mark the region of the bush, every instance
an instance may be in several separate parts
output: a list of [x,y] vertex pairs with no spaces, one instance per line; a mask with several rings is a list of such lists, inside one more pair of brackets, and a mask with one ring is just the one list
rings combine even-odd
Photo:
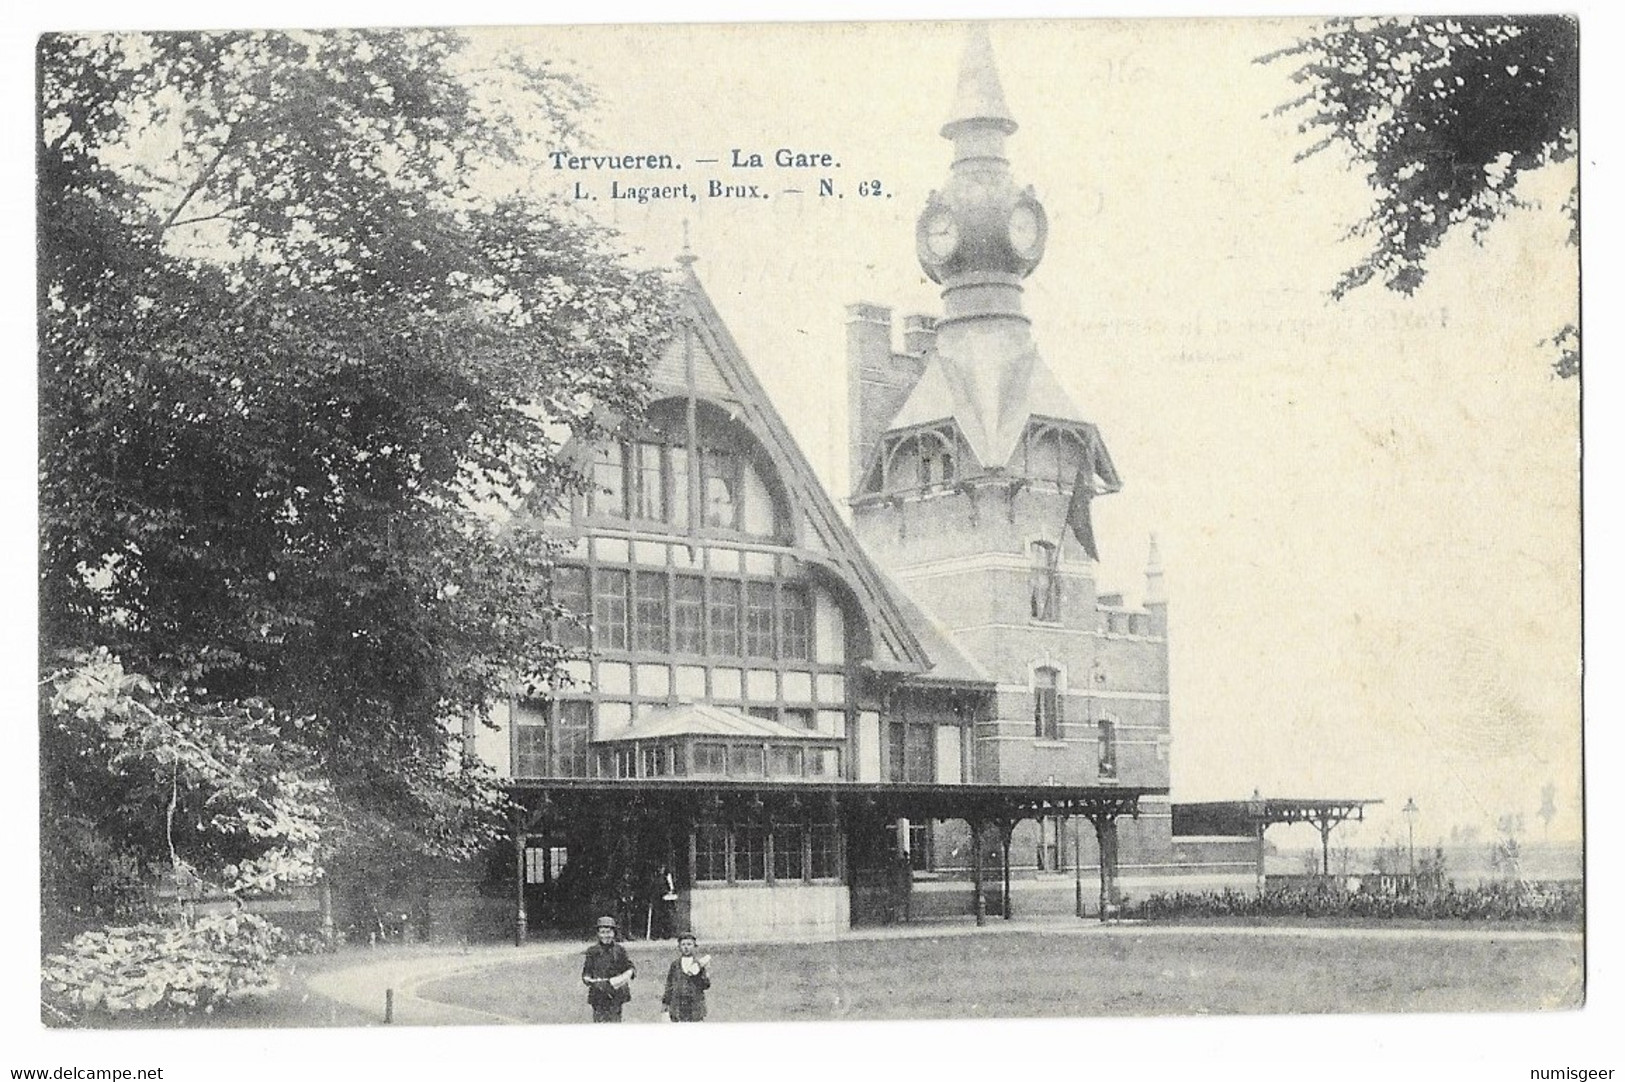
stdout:
[[86,932],[74,937],[63,952],[48,955],[42,966],[42,999],[53,1019],[79,1025],[98,1015],[116,1015],[126,1012],[210,1012],[217,1005],[247,993],[269,991],[277,985],[271,968],[283,943],[283,933],[262,918],[244,912],[209,915],[171,923],[145,923]]
[[1139,906],[1125,907],[1124,915],[1144,919],[1250,917],[1283,917],[1454,920],[1503,920],[1569,924],[1584,919],[1583,887],[1573,883],[1489,883],[1469,888],[1448,887],[1393,896],[1346,892],[1328,884],[1257,893],[1232,891],[1156,893]]

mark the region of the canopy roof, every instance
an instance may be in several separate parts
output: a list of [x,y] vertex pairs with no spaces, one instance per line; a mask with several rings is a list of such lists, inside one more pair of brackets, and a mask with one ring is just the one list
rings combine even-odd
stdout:
[[790,726],[707,703],[681,703],[675,706],[658,706],[645,709],[637,715],[632,726],[598,738],[594,744],[688,737],[734,737],[803,740],[813,739],[832,740],[829,735]]

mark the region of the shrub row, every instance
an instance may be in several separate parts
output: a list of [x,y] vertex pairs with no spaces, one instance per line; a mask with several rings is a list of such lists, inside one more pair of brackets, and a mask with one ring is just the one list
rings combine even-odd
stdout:
[[1453,886],[1388,896],[1372,893],[1343,891],[1334,887],[1298,887],[1258,894],[1239,891],[1154,893],[1143,902],[1126,905],[1123,915],[1143,919],[1250,917],[1286,917],[1451,920],[1493,920],[1574,923],[1584,916],[1584,895],[1580,883],[1558,883],[1489,883],[1467,888]]

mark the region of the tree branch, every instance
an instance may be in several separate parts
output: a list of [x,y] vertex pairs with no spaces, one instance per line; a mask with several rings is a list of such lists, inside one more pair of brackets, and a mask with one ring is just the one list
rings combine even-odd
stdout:
[[166,218],[157,232],[161,235],[176,224],[179,215],[197,193],[205,186],[215,173],[231,147],[238,130],[234,125],[228,132],[214,157],[184,194],[179,202]]

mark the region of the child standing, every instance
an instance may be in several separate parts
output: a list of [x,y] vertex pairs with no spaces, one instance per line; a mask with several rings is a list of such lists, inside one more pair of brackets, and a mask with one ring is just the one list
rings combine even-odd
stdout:
[[678,938],[680,956],[670,965],[662,1002],[666,1008],[669,1019],[674,1022],[700,1022],[706,1015],[706,991],[710,986],[709,967],[710,955],[696,957],[697,938],[692,931],[683,931]]

